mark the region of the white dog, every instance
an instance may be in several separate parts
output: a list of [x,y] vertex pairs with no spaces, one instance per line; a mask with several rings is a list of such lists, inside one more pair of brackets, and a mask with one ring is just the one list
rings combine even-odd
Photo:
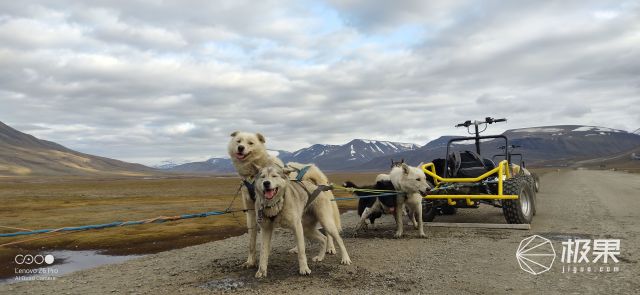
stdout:
[[311,273],[307,263],[305,248],[304,236],[317,240],[322,245],[318,254],[312,261],[323,261],[328,245],[326,237],[319,232],[316,225],[320,223],[328,235],[332,237],[338,244],[342,257],[341,264],[352,264],[335,223],[335,216],[333,206],[333,196],[325,192],[309,181],[291,181],[282,168],[275,165],[260,169],[256,181],[256,197],[255,208],[258,218],[258,223],[261,228],[261,247],[259,268],[255,275],[256,278],[266,277],[271,244],[272,234],[275,227],[282,227],[292,229],[295,235],[297,246],[299,269],[300,275],[306,275]]
[[420,237],[426,237],[423,227],[422,206],[422,198],[430,187],[426,180],[426,177],[423,171],[418,168],[409,166],[404,163],[399,167],[394,167],[389,174],[390,179],[393,185],[396,189],[405,193],[405,195],[398,195],[397,200],[395,214],[396,214],[397,228],[394,237],[398,238],[403,235],[403,220],[402,216],[405,204],[409,207],[409,211],[417,220],[419,233]]
[[[243,203],[245,209],[253,209],[255,205],[255,189],[253,188],[255,177],[259,171],[257,167],[266,167],[271,165],[284,166],[281,160],[274,156],[268,154],[265,144],[265,137],[259,133],[252,133],[236,131],[231,134],[231,139],[228,145],[228,153],[237,172],[242,179],[245,185],[241,188]],[[246,211],[246,215],[247,225],[250,239],[249,244],[249,252],[247,260],[243,265],[248,268],[256,266],[256,247],[257,231],[256,216],[255,212]],[[311,164],[306,173],[301,179],[309,180],[317,185],[324,184],[328,184],[328,178],[316,167]],[[328,244],[328,253],[332,254],[336,253],[332,239],[329,237],[327,242]],[[341,229],[339,212],[335,203],[335,209],[337,213],[336,223]],[[299,169],[303,169],[304,165],[297,163],[290,163]],[[290,251],[295,252],[296,248]]]

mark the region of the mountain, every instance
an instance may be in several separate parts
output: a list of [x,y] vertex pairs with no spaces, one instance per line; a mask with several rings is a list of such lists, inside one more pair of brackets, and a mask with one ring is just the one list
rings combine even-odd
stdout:
[[[630,160],[633,149],[640,148],[640,135],[610,128],[593,126],[571,125],[557,125],[507,130],[503,134],[509,138],[509,144],[522,146],[515,151],[523,154],[527,164],[533,165],[568,166],[580,161],[610,157],[617,154],[616,161]],[[399,160],[404,158],[406,162],[415,165],[421,162],[426,162],[445,156],[448,140],[461,136],[447,135],[438,138],[421,147],[415,144],[361,139],[355,139],[343,145],[316,144],[293,152],[281,151],[268,151],[286,162],[314,163],[326,171],[383,171],[388,169],[391,159]],[[170,167],[167,171],[214,173],[235,173],[230,160],[226,158],[213,158],[203,162],[187,163]],[[494,155],[504,153],[498,147],[505,145],[501,139],[482,142],[481,149],[483,156],[490,158]],[[453,145],[455,150],[476,150],[472,140],[465,144],[464,142]],[[635,155],[640,155],[638,150]]]
[[[167,171],[172,172],[201,173],[209,173],[222,174],[235,173],[235,169],[230,159],[228,158],[213,157],[205,161],[185,162],[178,164],[173,161],[169,160],[164,161],[154,167]],[[269,154],[274,156],[288,158],[291,154],[290,152],[281,150],[268,150]]]
[[12,128],[0,121],[0,175],[5,176],[30,175],[144,175],[154,174],[157,170],[145,166],[82,153],[69,149],[56,143],[40,139]]
[[640,135],[640,128],[637,129],[631,133],[636,134]]
[[[575,125],[559,125],[507,130],[503,134],[509,138],[509,144],[522,146],[515,151],[522,153],[528,164],[560,166],[569,165],[578,161],[615,155],[640,146],[640,135],[635,134],[620,130],[603,127]],[[389,158],[403,158],[411,164],[416,165],[422,162],[427,162],[433,159],[445,157],[446,149],[446,144],[449,139],[459,136],[443,136],[431,142],[417,150],[403,152],[389,156],[376,158],[357,167],[353,167],[354,170],[383,170],[388,168]],[[505,145],[503,140],[492,140],[481,143],[481,151],[484,157],[491,158],[493,155],[503,153],[498,147]],[[476,150],[472,140],[466,144],[454,144],[454,150]]]
[[188,161],[183,161],[169,160],[165,160],[157,164],[152,166],[153,168],[167,170],[183,164],[188,163]]
[[370,161],[375,158],[386,156],[406,151],[415,150],[419,148],[417,144],[360,139],[355,139],[343,145],[322,145],[318,144],[293,152],[290,157],[282,157],[284,162],[293,161],[303,163],[314,163],[322,169],[329,171],[334,170],[349,170],[362,164]]
[[194,162],[186,163],[165,169],[166,171],[177,172],[202,173],[215,173],[217,174],[234,173],[235,169],[230,159],[226,158],[211,158],[207,160],[200,162]]
[[[269,150],[269,153],[280,158],[284,162],[314,163],[326,171],[347,170],[351,167],[359,165],[381,156],[388,155],[419,148],[419,146],[414,144],[360,139],[354,139],[346,144],[340,145],[315,144],[309,147],[292,152],[280,150]],[[233,173],[235,170],[229,158],[212,158],[206,161],[187,163],[166,168],[165,170],[175,172],[221,173]]]

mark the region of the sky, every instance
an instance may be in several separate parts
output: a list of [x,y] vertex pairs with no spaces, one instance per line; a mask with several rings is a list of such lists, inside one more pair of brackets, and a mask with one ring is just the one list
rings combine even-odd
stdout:
[[0,120],[16,129],[82,152],[150,165],[166,160],[195,161],[225,155],[230,133],[236,130],[264,133],[268,148],[292,151],[317,143],[342,144],[356,138],[376,139],[424,144],[443,135],[462,135],[466,132],[452,127],[458,122],[490,116],[508,118],[508,122],[490,127],[497,134],[507,129],[560,124],[573,124],[603,126],[632,131],[640,127],[640,1],[373,1],[369,0],[323,1],[160,1],[156,0],[98,1],[24,1],[0,1]]

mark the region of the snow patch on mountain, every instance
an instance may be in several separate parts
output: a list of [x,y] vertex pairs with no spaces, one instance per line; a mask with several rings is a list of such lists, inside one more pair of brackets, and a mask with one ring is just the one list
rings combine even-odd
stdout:
[[536,128],[525,128],[521,129],[513,130],[513,132],[522,133],[549,133],[560,132],[564,130],[560,128],[538,127],[534,127]]
[[165,160],[155,165],[152,165],[151,167],[159,169],[170,169],[179,165],[181,165],[189,162],[190,161],[180,160]]
[[615,129],[603,127],[591,126],[582,126],[572,130],[572,132],[600,132],[602,135],[603,133],[604,132],[622,133],[626,133],[626,131]]

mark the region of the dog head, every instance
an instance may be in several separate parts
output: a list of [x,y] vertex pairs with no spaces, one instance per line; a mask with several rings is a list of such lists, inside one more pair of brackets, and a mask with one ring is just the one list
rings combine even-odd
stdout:
[[391,159],[391,164],[390,168],[399,167],[403,164],[404,164],[404,158],[402,158],[401,161],[397,162],[399,161],[393,161],[395,160]]
[[268,205],[273,202],[277,202],[280,197],[284,194],[285,189],[289,182],[289,179],[285,172],[282,168],[276,165],[270,165],[270,166],[260,169],[256,179],[255,187],[257,196],[263,199],[264,203]]
[[231,158],[240,161],[249,161],[254,158],[263,154],[266,150],[264,145],[265,139],[263,135],[259,133],[252,133],[236,131],[231,134],[231,139],[228,145],[228,153]]
[[410,194],[413,193],[419,193],[423,196],[427,195],[427,191],[430,187],[426,180],[426,176],[423,171],[418,168],[410,166],[403,162],[399,167],[394,167],[390,174],[391,179],[394,185],[399,188],[403,191]]

